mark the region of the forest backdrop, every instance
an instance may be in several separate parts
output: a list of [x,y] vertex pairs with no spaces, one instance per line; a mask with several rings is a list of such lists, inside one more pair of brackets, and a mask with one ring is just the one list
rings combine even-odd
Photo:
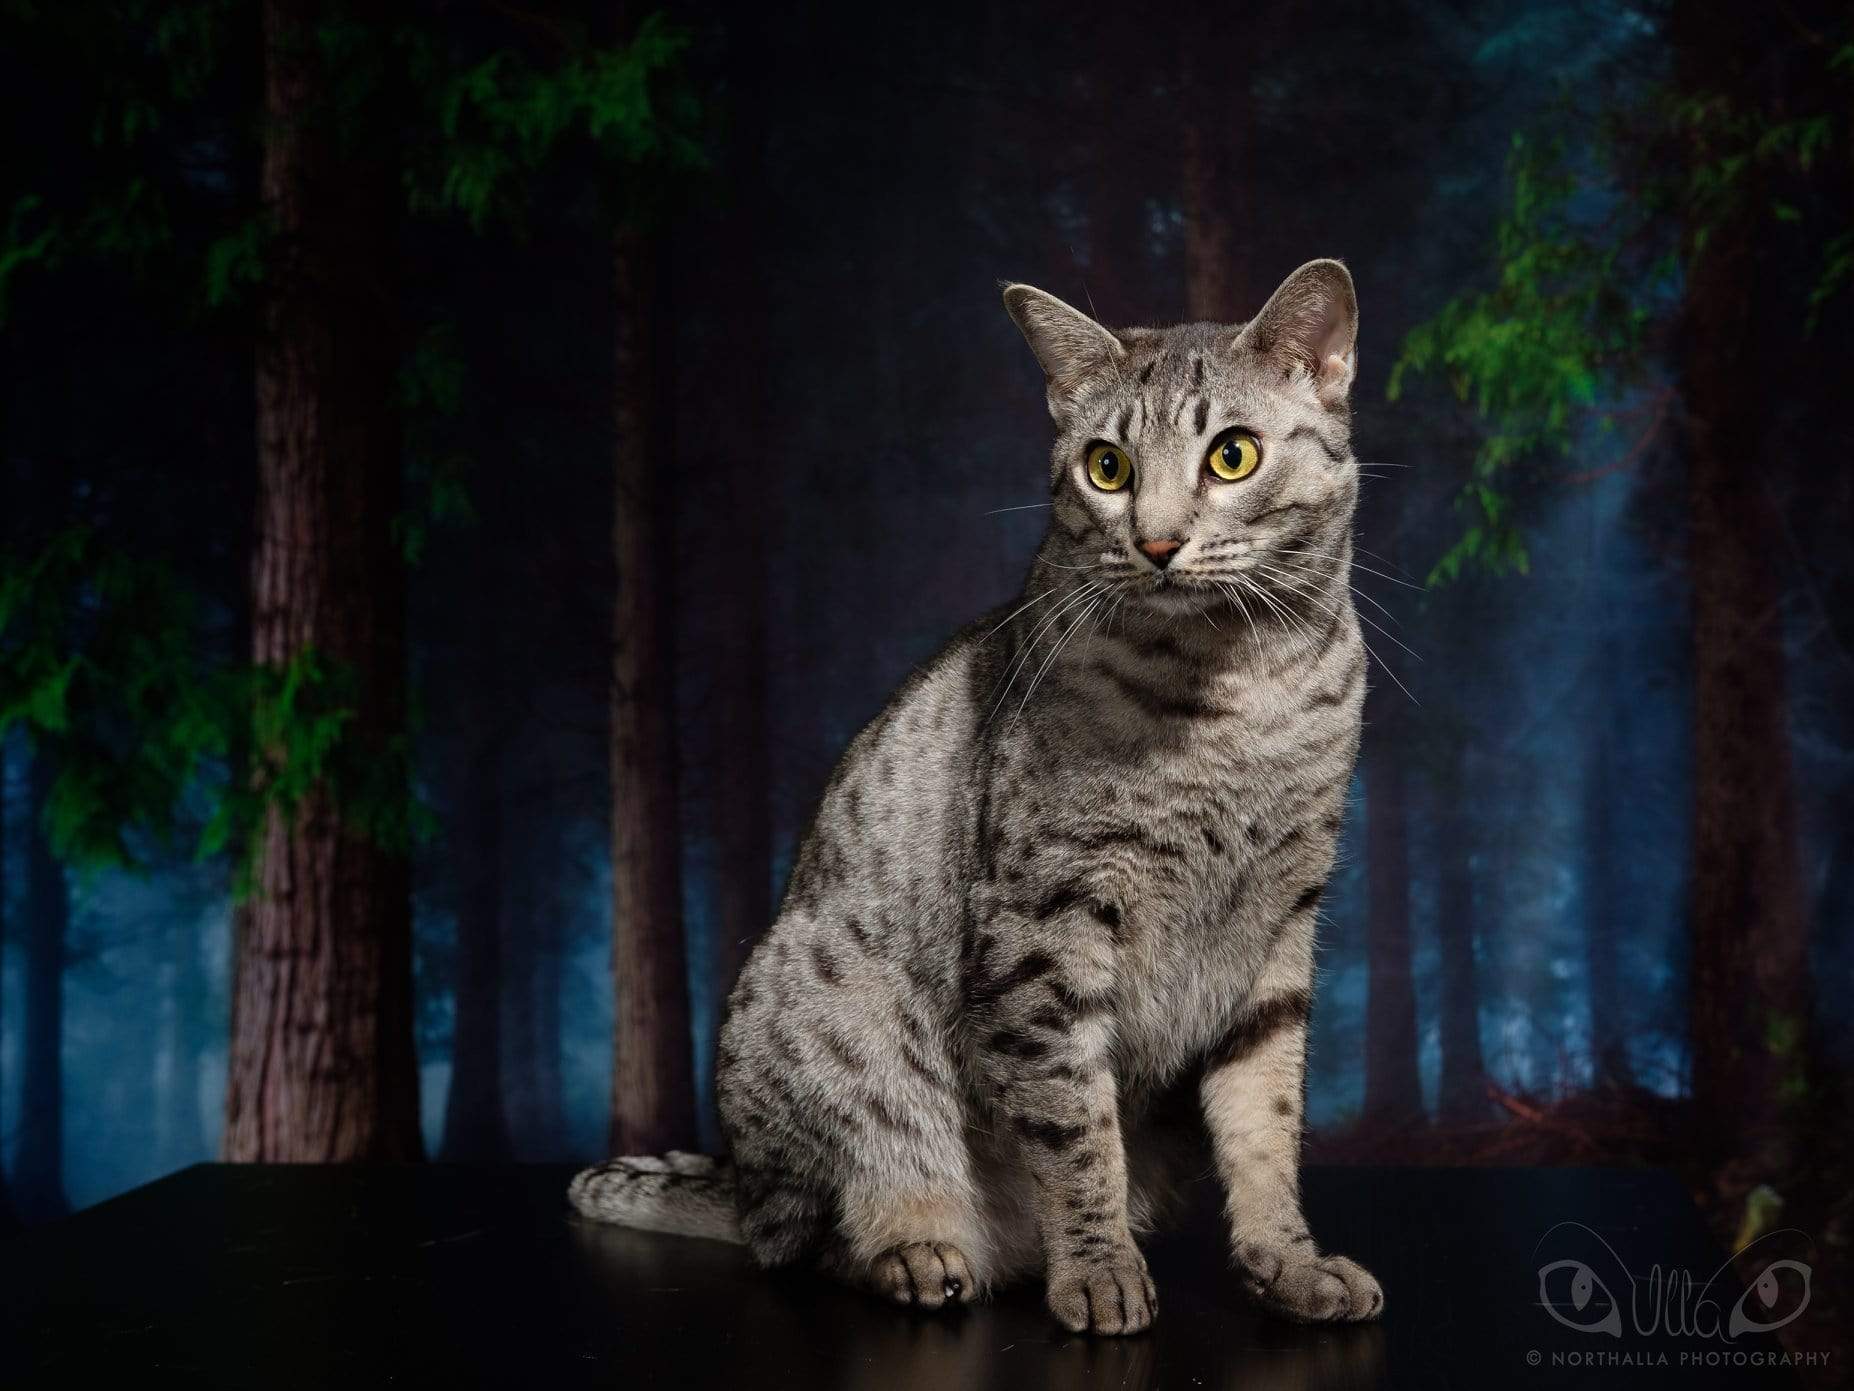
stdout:
[[1355,437],[1367,471],[1358,583],[1376,657],[1363,759],[1326,921],[1308,1103],[1315,1151],[1332,1157],[1676,1163],[1729,1232],[1771,1210],[1845,1248],[1854,953],[1854,483],[1845,406],[1854,320],[1854,31],[1844,6],[1413,1],[1253,6],[1214,21],[1186,6],[804,7],[783,14],[431,0],[392,11],[301,0],[53,7],[7,0],[0,60],[8,148],[0,215],[0,1224],[42,1221],[201,1158],[590,1159],[614,1145],[716,1144],[708,1079],[718,1007],[741,955],[769,920],[805,819],[839,750],[915,662],[1018,585],[1040,530],[1046,427],[1039,374],[997,301],[999,279],[1026,279],[1118,323],[1246,316],[1303,259],[1344,256],[1364,309]]

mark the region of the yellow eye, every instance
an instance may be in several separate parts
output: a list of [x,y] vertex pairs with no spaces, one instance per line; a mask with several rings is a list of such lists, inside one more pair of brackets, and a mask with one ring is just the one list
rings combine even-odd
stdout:
[[1215,477],[1225,481],[1237,481],[1253,473],[1260,463],[1260,445],[1253,435],[1243,432],[1235,432],[1218,441],[1206,456],[1206,466]]
[[1126,453],[1116,446],[1105,444],[1096,444],[1090,448],[1087,457],[1087,468],[1091,482],[1102,491],[1115,492],[1125,487],[1132,474],[1131,462]]

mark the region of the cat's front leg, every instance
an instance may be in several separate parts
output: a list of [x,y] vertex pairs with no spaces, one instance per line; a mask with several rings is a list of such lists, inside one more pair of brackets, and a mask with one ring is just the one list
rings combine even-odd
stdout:
[[1130,1335],[1148,1328],[1157,1310],[1156,1291],[1128,1227],[1126,1158],[1120,1129],[1117,1090],[1109,1055],[1118,917],[1109,909],[1081,903],[1045,916],[1015,915],[985,936],[971,995],[980,1067],[1001,1124],[1009,1129],[1033,1183],[1035,1216],[1046,1264],[1047,1304],[1056,1319],[1072,1331]]
[[1302,1214],[1298,1185],[1307,1026],[1311,1000],[1311,928],[1304,946],[1286,937],[1207,1066],[1201,1084],[1201,1098],[1227,1200],[1234,1252],[1247,1290],[1269,1309],[1296,1320],[1311,1322],[1368,1320],[1380,1315],[1384,1298],[1378,1282],[1354,1260],[1320,1253]]

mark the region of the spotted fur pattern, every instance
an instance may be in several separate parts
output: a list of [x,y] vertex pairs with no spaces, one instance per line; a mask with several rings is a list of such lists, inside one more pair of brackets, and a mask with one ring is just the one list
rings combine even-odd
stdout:
[[[1225,1187],[1233,1253],[1248,1291],[1274,1311],[1303,1321],[1374,1318],[1383,1304],[1378,1284],[1354,1262],[1320,1252],[1301,1214],[1297,1173],[1316,920],[1358,743],[1366,665],[1348,582],[1357,477],[1345,401],[1355,367],[1356,311],[1350,275],[1330,260],[1301,267],[1250,323],[1111,331],[1043,292],[1011,285],[1005,302],[1044,368],[1053,421],[1050,524],[1019,601],[965,630],[910,678],[841,758],[804,841],[780,912],[734,986],[718,1055],[718,1100],[732,1156],[739,1234],[762,1265],[813,1264],[908,1304],[938,1308],[1040,1268],[1052,1314],[1069,1329],[1130,1334],[1150,1324],[1158,1302],[1135,1236],[1161,1219],[1182,1180],[1214,1163]],[[639,1211],[665,1212],[684,1181],[604,1167],[605,1216],[643,1226]],[[1206,469],[1206,453],[1233,427],[1260,442],[1260,466],[1232,483]],[[1104,442],[1132,461],[1131,483],[1111,493],[1091,483],[1085,459]],[[1161,568],[1141,541],[1182,542]]]

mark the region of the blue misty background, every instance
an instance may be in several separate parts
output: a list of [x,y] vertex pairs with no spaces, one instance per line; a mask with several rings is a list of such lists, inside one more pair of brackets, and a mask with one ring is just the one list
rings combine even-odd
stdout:
[[[695,1052],[704,1113],[731,891],[775,894],[833,759],[901,678],[958,626],[1015,593],[1041,529],[1046,430],[1040,375],[998,303],[998,279],[1026,279],[1120,324],[1185,316],[1187,231],[1176,111],[1205,105],[1244,125],[1227,316],[1243,318],[1304,258],[1344,256],[1357,279],[1364,318],[1355,439],[1372,468],[1359,525],[1378,665],[1366,746],[1404,760],[1417,1057],[1426,1110],[1440,1110],[1444,901],[1469,916],[1479,1044],[1494,1089],[1536,1102],[1589,1090],[1607,1053],[1634,1088],[1671,1097],[1684,1089],[1692,703],[1683,510],[1665,459],[1592,433],[1586,477],[1529,493],[1530,573],[1415,589],[1463,525],[1452,503],[1475,445],[1475,421],[1440,388],[1386,403],[1386,377],[1406,332],[1486,273],[1511,134],[1555,117],[1582,80],[1651,80],[1668,62],[1650,14],[1623,7],[1410,2],[1324,10],[1316,31],[1283,6],[1257,13],[1247,43],[1187,85],[1166,27],[1142,7],[1030,6],[1015,14],[816,11],[731,39],[725,17],[691,15],[734,98],[718,174],[673,211],[657,285],[669,325],[657,347],[670,411],[656,466],[673,482],[676,528],[657,539],[676,614],[677,757]],[[596,1157],[608,1128],[612,1025],[605,707],[610,645],[608,246],[542,217],[507,245],[423,233],[413,293],[447,301],[469,384],[456,434],[473,515],[437,527],[413,576],[411,615],[420,786],[439,827],[416,864],[418,1029],[427,1146],[442,1153],[457,1011],[451,982],[460,913],[488,904],[504,946],[497,997],[509,1142],[523,1160]],[[70,874],[60,1116],[23,1111],[31,758],[17,737],[5,749],[6,944],[0,962],[0,1159],[11,1168],[31,1124],[62,1127],[64,1195],[81,1207],[215,1153],[223,1098],[232,904],[226,866],[169,856],[147,874]],[[168,344],[102,284],[79,297],[58,347],[8,347],[7,448],[12,467],[41,481],[115,469],[233,610],[239,551],[226,534],[250,433],[248,386],[203,343]],[[1823,1047],[1854,1062],[1841,998],[1853,972],[1854,679],[1798,553],[1784,604],[1805,880]],[[1339,1135],[1359,1120],[1366,1077],[1371,787],[1361,778],[1327,912],[1309,1091],[1314,1125]],[[462,810],[486,797],[507,810],[502,854],[485,865],[457,837]],[[742,864],[736,830],[742,807],[764,813],[765,854]],[[1847,503],[1828,483],[1788,502],[1798,517]]]

